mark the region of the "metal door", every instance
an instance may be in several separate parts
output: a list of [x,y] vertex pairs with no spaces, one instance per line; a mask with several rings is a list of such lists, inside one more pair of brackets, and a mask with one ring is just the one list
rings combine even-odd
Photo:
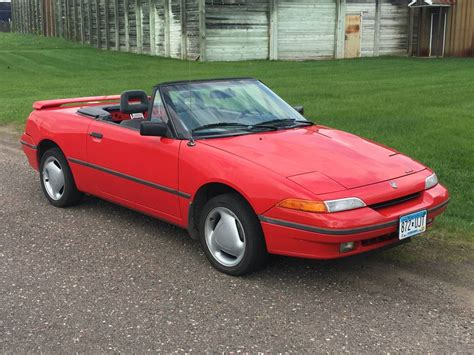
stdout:
[[345,20],[345,32],[344,55],[345,58],[353,58],[360,57],[361,49],[361,36],[360,32],[361,22],[361,15],[346,15]]
[[435,57],[440,56],[444,56],[444,52],[446,29],[446,20],[447,22],[446,13],[441,6],[439,9],[431,13],[430,39],[429,56]]

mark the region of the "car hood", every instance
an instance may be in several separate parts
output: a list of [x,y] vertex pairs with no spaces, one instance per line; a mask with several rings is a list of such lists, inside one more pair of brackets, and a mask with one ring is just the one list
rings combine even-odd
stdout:
[[423,165],[393,150],[354,135],[341,131],[318,126],[283,130],[262,133],[220,138],[208,139],[201,141],[208,145],[251,161],[290,179],[316,193],[324,193],[344,189],[349,189],[372,184],[417,172],[426,169]]

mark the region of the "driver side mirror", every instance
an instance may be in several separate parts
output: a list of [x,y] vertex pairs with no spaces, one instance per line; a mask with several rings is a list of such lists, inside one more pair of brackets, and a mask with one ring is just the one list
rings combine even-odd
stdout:
[[168,129],[168,127],[166,123],[162,122],[157,122],[143,121],[140,125],[140,135],[145,136],[154,136],[165,137],[167,133]]
[[299,114],[304,115],[304,106],[300,105],[301,106],[295,106],[293,107]]

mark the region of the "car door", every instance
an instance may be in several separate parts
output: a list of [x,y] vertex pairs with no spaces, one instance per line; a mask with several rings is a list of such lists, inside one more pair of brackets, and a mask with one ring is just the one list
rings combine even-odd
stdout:
[[104,121],[93,121],[90,125],[88,130],[87,153],[89,164],[95,172],[96,186],[99,193],[105,197],[128,205],[133,204],[135,208],[150,212],[156,212],[162,217],[175,222],[180,221],[178,182],[178,161],[179,149],[181,141],[174,138],[141,136],[139,130]]

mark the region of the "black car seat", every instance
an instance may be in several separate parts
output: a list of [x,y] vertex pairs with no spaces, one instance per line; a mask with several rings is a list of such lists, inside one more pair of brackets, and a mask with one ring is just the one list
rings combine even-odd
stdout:
[[[149,107],[149,103],[148,96],[144,91],[138,90],[130,90],[122,93],[120,100],[120,112],[132,115],[135,114],[144,114],[148,111]],[[141,122],[145,120],[145,118],[132,118],[127,120],[123,120],[120,124],[122,126],[131,128],[136,129],[140,129]]]

